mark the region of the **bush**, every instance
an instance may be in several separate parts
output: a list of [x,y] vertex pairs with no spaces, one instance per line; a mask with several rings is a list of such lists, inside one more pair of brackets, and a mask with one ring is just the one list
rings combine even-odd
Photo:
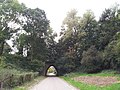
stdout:
[[117,33],[113,41],[109,43],[107,47],[105,48],[104,53],[104,68],[107,69],[112,69],[119,70],[120,72],[120,32],[118,33]]
[[61,57],[61,58],[57,60],[56,64],[57,68],[59,71],[58,70],[59,75],[62,75],[66,73],[70,73],[70,72],[75,70],[75,63],[73,62],[75,62],[73,58],[67,57]]
[[92,46],[86,51],[84,51],[82,55],[83,57],[81,61],[81,64],[84,71],[88,73],[92,73],[99,72],[100,71],[102,67],[101,68],[102,64],[102,55],[98,52],[100,51],[96,51],[98,50],[94,47],[96,46]]
[[0,56],[0,67],[5,67],[6,66],[5,62],[6,58],[5,56]]
[[[13,87],[22,85],[26,82],[30,81],[38,76],[40,74],[37,72],[31,72],[25,73],[12,69],[13,70],[9,69],[1,69],[0,72],[0,81],[3,81],[4,79],[3,86],[3,87],[8,88],[12,88]],[[4,80],[5,79],[7,80]]]
[[33,74],[29,73],[25,75],[25,79],[26,83],[27,81],[31,81],[32,79],[32,75]]

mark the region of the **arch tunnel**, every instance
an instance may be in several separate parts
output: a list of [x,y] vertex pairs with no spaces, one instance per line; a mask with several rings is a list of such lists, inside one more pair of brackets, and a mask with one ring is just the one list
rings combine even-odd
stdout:
[[47,61],[45,62],[44,71],[44,76],[51,77],[55,76],[59,76],[59,72],[57,66],[54,61]]

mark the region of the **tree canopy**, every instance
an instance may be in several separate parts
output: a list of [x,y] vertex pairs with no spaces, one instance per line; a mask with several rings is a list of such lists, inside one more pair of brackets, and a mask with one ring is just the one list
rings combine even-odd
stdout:
[[[20,3],[16,0],[1,0],[0,3],[0,62],[5,64],[0,67],[7,68],[16,68],[18,67],[27,70],[38,71],[42,73],[44,66],[45,60],[54,61],[57,66],[56,66],[61,73],[68,73],[74,71],[82,71],[90,73],[97,72],[101,70],[108,69],[115,69],[120,71],[120,10],[118,5],[115,6],[111,8],[105,9],[98,20],[97,21],[94,15],[94,14],[91,10],[87,10],[82,16],[77,15],[77,10],[73,9],[67,13],[67,14],[61,26],[62,26],[60,34],[60,38],[58,42],[55,41],[56,33],[54,33],[52,27],[50,26],[50,22],[47,18],[45,11],[38,8],[32,9],[27,7],[23,4],[18,4]],[[7,40],[11,40],[14,46],[10,46],[7,42]],[[15,51],[13,55],[11,52],[13,48],[16,48],[16,53]]]

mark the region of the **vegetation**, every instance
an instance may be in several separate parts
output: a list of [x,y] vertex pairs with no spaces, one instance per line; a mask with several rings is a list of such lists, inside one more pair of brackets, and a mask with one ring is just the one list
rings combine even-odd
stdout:
[[[41,72],[43,68],[43,62],[47,57],[47,44],[45,41],[49,36],[48,32],[49,22],[47,19],[44,11],[38,8],[34,9],[27,8],[24,4],[19,4],[17,0],[4,0],[0,1],[0,81],[4,82],[3,83],[3,87],[9,89],[7,88],[12,88],[16,86],[22,85],[27,82],[30,81],[39,75],[39,72]],[[12,45],[8,43],[9,39],[13,43]],[[42,47],[44,49],[39,49]],[[52,30],[51,33],[49,34],[52,34]],[[15,50],[15,51],[12,50],[16,49]]]
[[33,88],[31,87],[38,83],[46,77],[41,76],[39,77],[38,77],[29,82],[26,83],[21,86],[16,87],[12,90],[27,90],[31,88]]
[[[120,72],[120,10],[119,5],[115,5],[115,6],[111,8],[105,9],[99,19],[100,20],[96,20],[94,14],[91,10],[86,11],[83,15],[84,16],[79,16],[77,15],[77,11],[74,9],[69,12],[63,21],[63,22],[60,34],[60,38],[58,42],[55,41],[56,33],[53,33],[53,31],[49,24],[50,22],[47,18],[44,10],[42,10],[38,8],[32,9],[27,7],[23,4],[18,4],[20,3],[16,0],[1,0],[0,3],[0,69],[6,71],[7,69],[10,70],[10,73],[14,72],[14,70],[21,71],[16,73],[18,73],[16,77],[16,81],[17,80],[21,78],[25,78],[26,76],[31,78],[33,74],[22,74],[23,70],[25,72],[39,72],[39,74],[42,74],[44,69],[44,64],[46,60],[49,61],[54,61],[59,74],[62,75],[69,73],[73,71],[79,71],[77,72],[83,71],[87,73],[94,73],[99,72],[103,70],[108,69],[116,70]],[[19,85],[18,82],[12,82],[16,84],[17,85],[11,84],[9,84],[14,86]],[[8,43],[12,41],[12,45]]]
[[117,77],[119,81],[120,79],[120,75],[119,74],[115,74],[116,72],[117,71],[113,71],[109,70],[110,71],[106,70],[108,71],[102,71],[101,73],[93,74],[78,73],[72,73],[64,75],[62,78],[69,83],[78,88],[81,90],[119,90],[120,88],[120,83],[116,83],[111,85],[103,86],[98,86],[90,84],[88,84],[76,81],[71,78],[82,76],[96,76],[109,77],[107,76]]
[[7,89],[8,87],[9,89],[14,87],[17,86],[23,85],[23,84],[32,80],[38,76],[39,76],[39,73],[38,72],[34,73],[36,72],[32,73],[34,72],[28,72],[18,71],[14,69],[10,70],[12,69],[1,69],[0,72],[0,81],[3,81],[3,87]]
[[[92,11],[87,11],[82,17],[78,16],[77,15],[77,11],[75,10],[71,10],[67,15],[63,23],[61,34],[61,37],[58,44],[58,54],[60,61],[64,61],[65,68],[67,69],[66,71],[70,72],[77,69],[79,71],[83,70],[86,72],[91,73],[100,71],[106,69],[113,69],[120,70],[119,67],[119,59],[118,59],[120,55],[117,51],[119,46],[119,36],[120,30],[119,23],[120,25],[119,11],[118,6],[116,6],[105,10],[98,21],[94,19],[96,18],[95,17]],[[63,69],[64,67],[63,65],[63,67],[61,66]]]
[[82,70],[89,73],[90,72],[97,72],[101,70],[102,68],[102,64],[103,60],[102,62],[102,57],[95,47],[93,46],[92,46],[86,51],[84,51],[82,57],[83,55],[82,61],[81,59],[81,64],[84,70]]

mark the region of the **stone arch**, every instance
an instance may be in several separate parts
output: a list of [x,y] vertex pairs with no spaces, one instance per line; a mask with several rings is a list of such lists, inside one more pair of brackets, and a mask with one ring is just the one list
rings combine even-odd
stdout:
[[57,72],[55,76],[57,76],[58,71],[55,65],[51,65],[47,67],[45,72],[45,76],[49,76],[47,74],[48,69],[52,66],[54,67]]
[[47,61],[45,62],[44,71],[44,76],[47,76],[47,70],[52,66],[56,69],[57,73],[56,76],[58,76],[59,75],[57,67],[54,61]]

